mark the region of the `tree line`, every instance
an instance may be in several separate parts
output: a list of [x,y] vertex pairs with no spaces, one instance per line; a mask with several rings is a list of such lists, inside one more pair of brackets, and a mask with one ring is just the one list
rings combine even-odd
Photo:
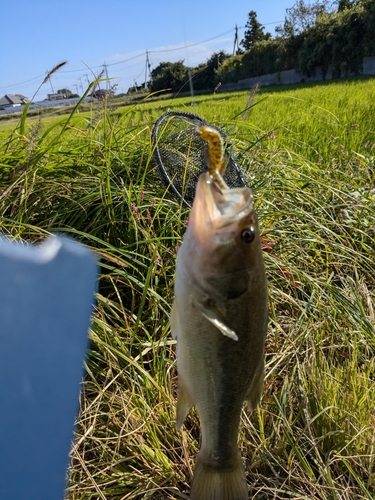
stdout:
[[287,9],[284,24],[276,27],[274,36],[267,32],[259,22],[255,11],[249,12],[243,37],[234,56],[221,51],[213,54],[207,61],[194,68],[187,68],[182,60],[175,63],[161,62],[151,73],[150,90],[155,91],[169,88],[174,92],[184,87],[189,88],[188,79],[192,78],[194,89],[199,90],[214,88],[219,81],[224,83],[291,69],[296,69],[302,76],[308,76],[316,66],[321,66],[324,76],[331,65],[333,77],[345,76],[351,73],[360,73],[363,57],[375,55],[375,0],[314,0],[308,4],[305,0],[298,0],[291,8]]

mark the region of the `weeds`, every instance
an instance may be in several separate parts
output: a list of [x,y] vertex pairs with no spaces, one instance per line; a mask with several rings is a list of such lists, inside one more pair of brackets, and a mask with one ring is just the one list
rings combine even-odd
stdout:
[[[374,90],[374,81],[361,81],[317,86],[251,95],[250,109],[245,109],[248,95],[241,93],[198,98],[195,112],[230,131],[239,160],[250,176],[260,220],[269,286],[270,318],[267,344],[265,388],[262,403],[252,415],[244,408],[240,439],[252,499],[370,499],[374,497],[375,343],[374,297],[375,219],[374,153],[370,146],[375,143],[372,103],[360,97]],[[151,124],[165,109],[156,109],[161,103],[147,103],[131,108],[116,108],[77,114],[78,105],[69,116],[51,122],[27,122],[26,113],[15,132],[2,136],[0,227],[5,233],[31,241],[43,240],[49,232],[65,232],[84,242],[101,257],[101,271],[96,310],[90,333],[91,343],[83,386],[66,499],[88,499],[186,499],[199,439],[199,422],[193,410],[181,434],[174,429],[176,376],[174,342],[169,335],[169,314],[172,301],[176,252],[184,231],[188,212],[175,202],[159,183],[150,145]],[[186,108],[188,101],[183,99],[161,105]],[[350,107],[350,97],[356,100],[356,109]],[[298,130],[292,130],[293,119]]]

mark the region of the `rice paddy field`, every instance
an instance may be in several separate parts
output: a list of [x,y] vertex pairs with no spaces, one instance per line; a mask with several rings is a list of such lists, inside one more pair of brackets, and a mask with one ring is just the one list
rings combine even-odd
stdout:
[[269,325],[266,349],[266,375],[262,403],[252,414],[244,407],[239,438],[251,499],[357,500],[375,498],[375,268],[375,78],[354,78],[346,80],[229,93],[151,100],[123,108],[110,101],[85,112],[79,105],[65,116],[47,115],[0,121],[0,232],[35,243],[54,233],[64,233],[79,240],[99,254],[101,265],[99,288],[90,335],[90,341],[65,500],[97,500],[186,499],[199,443],[199,420],[193,409],[181,433],[175,430],[176,382],[175,346],[169,332],[176,255],[185,230],[189,210],[173,198],[160,181],[150,140],[153,123],[167,110],[191,111],[227,131],[233,142],[233,150],[251,185],[260,222],[269,289]]

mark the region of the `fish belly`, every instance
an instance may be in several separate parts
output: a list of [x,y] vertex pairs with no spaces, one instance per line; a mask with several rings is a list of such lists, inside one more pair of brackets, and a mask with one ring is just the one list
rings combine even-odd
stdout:
[[[192,488],[191,499],[220,500],[240,500],[249,498],[242,463],[237,444],[242,403],[247,400],[254,409],[260,398],[263,382],[264,360],[264,342],[267,320],[266,306],[262,308],[252,307],[253,298],[249,292],[237,299],[226,303],[221,309],[221,313],[226,320],[228,326],[238,334],[238,342],[225,336],[203,316],[197,304],[187,296],[181,298],[184,304],[189,304],[183,308],[177,307],[179,312],[178,317],[177,359],[179,382],[179,404],[183,407],[176,413],[179,427],[191,406],[195,406],[199,415],[201,426],[201,449],[197,459]],[[180,298],[176,297],[177,304]]]

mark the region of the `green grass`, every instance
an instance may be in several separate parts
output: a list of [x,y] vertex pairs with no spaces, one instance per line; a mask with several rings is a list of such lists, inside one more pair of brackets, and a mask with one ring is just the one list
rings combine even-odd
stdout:
[[184,232],[188,210],[180,206],[159,183],[150,145],[151,127],[156,118],[169,109],[183,109],[197,113],[230,132],[238,158],[251,180],[264,242],[264,254],[269,284],[270,316],[266,360],[266,379],[262,403],[252,415],[244,408],[239,439],[252,499],[372,499],[375,495],[375,390],[375,316],[374,312],[375,204],[375,80],[359,78],[346,81],[260,89],[246,118],[243,112],[249,100],[249,92],[196,97],[192,107],[190,98],[170,99],[117,108],[110,106],[69,116],[34,118],[1,123],[0,230],[29,241],[41,241],[51,232],[64,232],[84,242],[101,256],[100,282],[82,393],[66,499],[186,499],[199,442],[199,420],[193,410],[181,434],[175,430],[176,372],[173,343],[169,333],[169,313],[172,301],[176,251]]

